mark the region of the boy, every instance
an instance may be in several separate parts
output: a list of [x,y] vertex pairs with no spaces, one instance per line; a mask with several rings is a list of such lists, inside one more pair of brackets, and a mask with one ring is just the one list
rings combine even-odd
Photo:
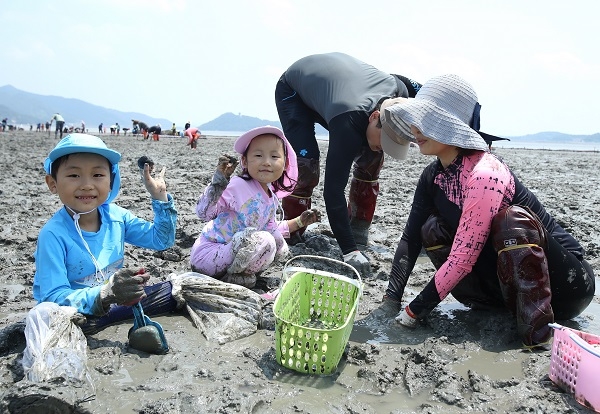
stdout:
[[150,165],[144,164],[143,182],[152,199],[154,218],[152,223],[134,216],[131,212],[112,203],[118,194],[120,187],[119,153],[107,147],[101,139],[91,135],[74,133],[63,138],[50,153],[44,164],[46,184],[51,192],[58,195],[64,206],[41,229],[35,254],[36,266],[32,296],[39,302],[53,302],[61,306],[72,306],[89,320],[81,327],[85,333],[96,332],[109,324],[133,317],[130,306],[143,299],[147,314],[163,313],[175,309],[175,301],[170,295],[170,281],[144,287],[150,276],[144,272],[138,274],[137,269],[123,268],[125,243],[156,250],[163,250],[173,246],[175,239],[177,213],[172,196],[167,193],[164,178],[165,168],[154,179],[150,174]]

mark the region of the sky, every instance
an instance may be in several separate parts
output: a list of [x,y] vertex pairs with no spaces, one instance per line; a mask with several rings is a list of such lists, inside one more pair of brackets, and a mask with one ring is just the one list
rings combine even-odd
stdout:
[[90,0],[0,0],[0,86],[7,85],[32,93],[78,99],[103,107],[168,119],[181,126],[187,121],[197,126],[228,112],[274,121],[278,120],[274,99],[274,87],[281,74],[295,61],[307,55],[336,51],[347,53],[386,72],[401,74],[423,83],[433,76],[450,73],[458,74],[474,86],[481,104],[481,130],[496,135],[517,136],[549,131],[586,135],[600,132],[600,54],[598,21],[600,2],[592,0],[557,1],[553,0],[405,0],[375,1],[335,0]]

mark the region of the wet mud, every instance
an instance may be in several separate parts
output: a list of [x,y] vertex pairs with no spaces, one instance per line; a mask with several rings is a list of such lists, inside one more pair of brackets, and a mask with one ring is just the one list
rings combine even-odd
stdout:
[[[0,134],[0,161],[2,172],[0,205],[0,412],[15,413],[356,413],[421,413],[504,412],[527,413],[590,412],[549,380],[550,351],[526,352],[520,347],[513,318],[508,312],[471,311],[449,297],[414,331],[394,325],[390,320],[369,317],[369,312],[380,304],[396,245],[408,215],[414,189],[421,170],[432,160],[411,147],[408,160],[400,162],[387,158],[381,176],[381,192],[366,254],[371,258],[373,276],[364,280],[364,290],[347,347],[336,372],[327,376],[304,375],[282,367],[276,362],[275,331],[263,328],[247,337],[222,344],[206,340],[185,311],[151,318],[162,325],[171,348],[166,355],[152,355],[130,348],[127,339],[132,322],[119,323],[87,337],[91,384],[50,383],[34,384],[24,381],[21,360],[25,343],[23,331],[26,312],[33,306],[32,285],[35,266],[33,256],[38,232],[45,222],[60,206],[59,200],[47,190],[41,164],[57,141],[45,134],[20,131]],[[194,214],[195,202],[212,177],[220,154],[232,151],[234,137],[212,137],[199,141],[197,150],[191,150],[185,139],[162,137],[160,141],[103,135],[109,146],[121,152],[122,191],[115,202],[144,218],[152,219],[149,196],[140,182],[137,161],[143,154],[152,158],[158,171],[167,166],[165,178],[179,210],[176,246],[161,253],[128,246],[125,260],[130,266],[144,267],[152,276],[151,283],[168,279],[169,274],[190,272],[189,250],[203,225]],[[584,152],[497,149],[499,153],[563,226],[580,240],[596,273],[600,273],[600,175],[594,172],[598,153]],[[331,234],[322,200],[322,183],[316,188],[313,206],[322,211],[323,221],[308,228],[305,242],[289,247],[292,255],[309,254],[341,259],[341,254]],[[585,312],[573,320],[559,323],[600,335],[600,303],[598,294]],[[430,280],[434,267],[424,258],[415,267],[404,299],[409,300]],[[267,291],[280,285],[284,263],[276,263],[258,276],[257,287]],[[328,144],[321,141],[323,156]]]

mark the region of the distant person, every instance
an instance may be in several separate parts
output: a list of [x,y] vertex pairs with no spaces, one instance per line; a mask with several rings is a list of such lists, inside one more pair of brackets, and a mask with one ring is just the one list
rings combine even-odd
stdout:
[[[547,325],[556,319],[567,320],[578,316],[594,299],[595,275],[585,259],[585,250],[575,238],[561,227],[532,192],[524,186],[504,162],[488,151],[490,135],[479,132],[481,107],[473,87],[457,75],[443,75],[432,78],[424,84],[414,99],[402,101],[385,109],[383,114],[384,124],[400,132],[385,150],[393,156],[409,142],[416,142],[422,154],[436,156],[435,160],[424,169],[417,184],[408,220],[395,254],[388,285],[379,313],[393,315],[399,312],[396,322],[407,327],[415,327],[450,293],[460,302],[475,309],[506,308],[515,315],[518,334],[525,347],[537,347],[550,341],[552,329]],[[423,248],[436,269],[431,282],[407,305],[401,305],[407,281]]]
[[197,216],[207,222],[191,250],[190,257],[192,270],[226,282],[253,288],[256,282],[256,273],[264,270],[275,260],[284,258],[289,251],[284,238],[291,232],[319,220],[319,213],[311,210],[303,212],[300,216],[290,220],[276,221],[276,212],[279,206],[279,198],[287,196],[293,190],[297,175],[296,154],[281,130],[275,127],[266,126],[250,130],[238,138],[234,145],[235,151],[241,154],[241,163],[243,170],[240,175],[230,179],[238,163],[237,158],[226,155],[220,157],[211,183],[202,194],[196,206]]
[[162,125],[158,124],[154,126],[153,126],[148,129],[148,134],[152,134],[152,137],[154,141],[159,141],[160,135],[162,131],[161,126]]
[[176,136],[177,134],[176,124],[172,122],[171,133],[172,136]]
[[118,122],[115,124],[116,128],[116,135],[120,135],[120,130],[121,128]]
[[98,130],[99,134],[103,134],[103,123],[100,123],[98,127]]
[[[374,213],[379,192],[379,176],[385,156],[381,150],[381,126],[379,122],[380,104],[388,98],[414,97],[421,84],[403,76],[385,73],[353,57],[340,53],[329,53],[308,56],[292,64],[279,79],[275,91],[275,100],[280,120],[286,136],[298,155],[298,183],[293,193],[282,201],[286,218],[293,217],[310,208],[312,194],[320,179],[320,152],[315,133],[315,122],[329,130],[329,147],[325,166],[324,199],[330,225],[343,254],[344,261],[353,265],[362,275],[371,274],[369,260],[359,250],[359,246],[367,247],[369,229]],[[348,204],[345,197],[345,189],[353,165]],[[297,234],[293,234],[290,240],[291,245],[299,241],[302,230]]]
[[133,120],[132,118],[133,129],[137,129],[138,130],[142,133],[143,137],[144,140],[148,139],[148,128],[147,124],[138,120]]
[[86,126],[84,120],[82,120],[81,123],[81,133],[86,133]]
[[36,128],[36,132],[40,132],[41,130],[41,123],[37,123]]
[[143,184],[150,195],[154,219],[150,222],[137,217],[127,210],[113,203],[118,194],[121,180],[119,166],[121,154],[109,148],[97,137],[85,134],[73,133],[61,140],[49,154],[44,163],[45,181],[51,193],[56,194],[64,205],[48,220],[39,233],[35,255],[36,270],[33,283],[33,295],[38,304],[34,309],[40,309],[43,302],[52,302],[62,306],[73,307],[88,320],[82,325],[83,333],[94,333],[110,324],[133,318],[131,305],[141,302],[146,314],[151,315],[175,310],[176,302],[171,296],[171,285],[168,281],[146,286],[151,274],[124,266],[126,244],[157,250],[164,250],[174,245],[176,229],[177,213],[173,197],[167,193],[163,170],[153,178],[148,163],[144,167],[142,178]]
[[50,131],[52,122],[51,121],[47,121],[45,124],[45,130],[48,131],[48,136],[50,136]]
[[62,139],[65,121],[63,117],[58,113],[57,113],[55,114],[54,114],[50,122],[55,121],[55,137],[56,139],[58,134],[60,131],[60,139]]
[[195,128],[189,128],[185,130],[184,134],[187,138],[187,143],[191,148],[192,149],[196,149],[197,145],[197,140],[201,138],[201,133],[199,129],[194,127]]

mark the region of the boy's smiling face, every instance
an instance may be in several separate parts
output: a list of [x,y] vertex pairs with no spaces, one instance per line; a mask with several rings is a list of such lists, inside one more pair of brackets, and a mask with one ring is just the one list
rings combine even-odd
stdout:
[[110,192],[111,168],[109,161],[103,156],[91,153],[76,153],[68,156],[58,167],[56,174],[56,179],[49,175],[46,176],[46,182],[51,192],[58,195],[62,203],[69,207],[77,213],[83,213],[91,211],[103,204],[107,199]]

